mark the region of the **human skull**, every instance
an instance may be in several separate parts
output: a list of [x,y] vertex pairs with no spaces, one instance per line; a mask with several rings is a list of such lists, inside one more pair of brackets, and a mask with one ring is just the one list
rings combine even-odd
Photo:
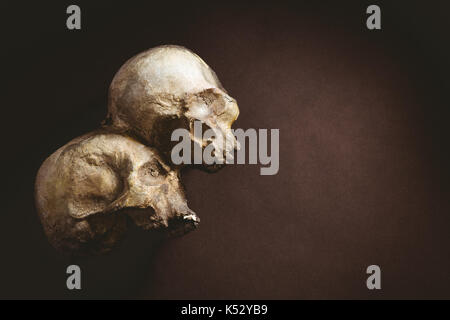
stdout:
[[112,132],[103,129],[75,139],[56,151],[42,165],[36,178],[36,207],[45,231],[52,245],[63,252],[81,254],[92,253],[96,254],[107,252],[117,245],[127,230],[127,216],[138,226],[144,229],[169,230],[173,233],[184,233],[196,227],[199,220],[193,211],[188,208],[177,170],[173,170],[164,163],[156,151],[125,135]]
[[[169,162],[170,152],[174,145],[171,139],[171,133],[178,128],[183,128],[190,131],[191,140],[203,148],[212,142],[214,150],[222,157],[239,147],[231,129],[231,125],[237,118],[239,114],[239,109],[235,100],[227,94],[213,70],[198,56],[189,50],[179,46],[160,46],[141,53],[127,61],[116,74],[110,86],[109,95],[107,123],[120,130],[127,131],[141,139],[145,144],[155,147]],[[210,129],[214,130],[214,137],[207,139],[195,136],[193,130],[196,119],[203,124],[203,130]],[[203,162],[203,168],[213,171],[221,165],[207,165]]]

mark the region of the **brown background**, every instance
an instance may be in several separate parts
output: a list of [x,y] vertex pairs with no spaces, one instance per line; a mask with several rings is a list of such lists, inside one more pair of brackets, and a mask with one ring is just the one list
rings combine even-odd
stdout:
[[[0,298],[195,298],[212,299],[389,298],[450,298],[450,228],[448,131],[449,107],[449,6],[443,1],[347,2],[314,4],[310,1],[291,3],[204,3],[158,6],[151,2],[96,3],[78,2],[82,9],[82,31],[65,30],[65,8],[71,3],[22,5],[2,4],[2,83],[3,178],[0,255]],[[113,76],[124,61],[136,53],[160,44],[179,44],[194,50],[215,70],[227,90],[239,103],[241,113],[234,128],[280,128],[280,171],[276,176],[259,176],[259,165],[234,165],[212,175],[197,171],[185,171],[184,178],[190,207],[202,218],[200,229],[184,237],[163,243],[156,242],[152,235],[132,229],[123,245],[111,255],[89,259],[68,259],[57,254],[46,241],[33,206],[33,180],[42,160],[69,140],[97,127],[106,113],[107,88]],[[82,266],[82,292],[70,292],[65,287],[65,267],[72,262]],[[368,31],[365,26],[367,4],[378,3],[382,9],[382,31]],[[373,263],[382,266],[382,291],[367,291],[365,268]]]

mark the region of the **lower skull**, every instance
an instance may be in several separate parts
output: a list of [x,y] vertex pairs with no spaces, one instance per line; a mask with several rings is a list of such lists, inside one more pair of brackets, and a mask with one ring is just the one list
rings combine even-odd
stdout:
[[156,151],[139,143],[130,137],[105,131],[97,131],[76,139],[59,149],[44,162],[39,171],[36,182],[36,206],[47,236],[54,247],[67,253],[103,253],[109,251],[117,245],[123,237],[127,229],[127,224],[131,221],[139,227],[148,230],[161,231],[171,235],[180,235],[193,229],[198,225],[199,220],[195,213],[189,208],[179,178],[179,172],[166,165]]

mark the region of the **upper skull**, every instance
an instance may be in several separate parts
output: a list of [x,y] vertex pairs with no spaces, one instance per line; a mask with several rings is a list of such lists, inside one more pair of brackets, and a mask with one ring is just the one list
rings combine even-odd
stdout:
[[[231,125],[239,115],[239,111],[236,101],[228,95],[212,69],[196,54],[185,48],[177,46],[160,46],[141,53],[127,61],[116,74],[110,86],[108,106],[108,122],[113,126],[130,132],[142,139],[145,143],[157,149],[167,158],[174,144],[171,140],[171,133],[178,128],[184,128],[190,131],[192,140],[204,147],[209,143],[218,144],[214,147],[221,152],[228,152],[234,149],[237,145],[235,138],[231,131]],[[206,140],[195,138],[193,134],[193,124],[195,120],[201,121],[206,128],[213,129],[216,136],[220,135],[226,140],[212,139]]]

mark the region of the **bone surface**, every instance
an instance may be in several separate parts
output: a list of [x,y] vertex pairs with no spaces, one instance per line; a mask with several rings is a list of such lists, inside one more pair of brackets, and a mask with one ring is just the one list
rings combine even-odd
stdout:
[[168,228],[171,222],[179,220],[191,223],[193,228],[199,221],[194,212],[188,208],[177,172],[163,163],[156,151],[128,137],[120,134],[98,131],[73,140],[58,150],[43,163],[36,180],[36,204],[45,231],[51,243],[58,249],[64,251],[102,253],[110,250],[121,240],[127,228],[127,216],[140,227],[146,230]]
[[[109,251],[118,245],[125,234],[130,222],[146,230],[160,230],[170,234],[181,235],[195,228],[200,220],[188,206],[180,180],[180,167],[170,163],[171,134],[175,128],[186,128],[192,132],[194,120],[199,120],[205,125],[226,136],[232,135],[231,125],[240,113],[236,101],[227,94],[214,73],[202,59],[187,49],[176,46],[164,46],[151,49],[136,56],[125,63],[113,79],[109,92],[108,115],[101,128],[71,141],[59,149],[45,160],[38,172],[35,185],[36,208],[49,241],[57,249],[68,254],[101,254]],[[216,147],[223,152],[228,152],[236,147],[234,136],[230,144]],[[197,141],[191,133],[191,139],[203,147],[216,141]]]
[[[209,143],[213,144],[215,149],[222,153],[231,152],[237,147],[237,142],[231,130],[232,123],[237,119],[239,112],[236,100],[229,96],[222,86],[215,73],[202,59],[188,49],[177,46],[162,46],[151,49],[132,58],[123,65],[114,77],[109,90],[108,121],[112,126],[121,130],[131,132],[142,139],[145,143],[153,146],[159,150],[166,159],[170,162],[170,151],[174,145],[169,137],[175,128],[183,128],[191,131],[191,139],[203,148]],[[207,142],[193,136],[194,124],[196,120],[202,122],[206,128],[211,129],[226,140],[227,144],[222,145],[217,138]],[[204,164],[205,169],[209,167]]]

